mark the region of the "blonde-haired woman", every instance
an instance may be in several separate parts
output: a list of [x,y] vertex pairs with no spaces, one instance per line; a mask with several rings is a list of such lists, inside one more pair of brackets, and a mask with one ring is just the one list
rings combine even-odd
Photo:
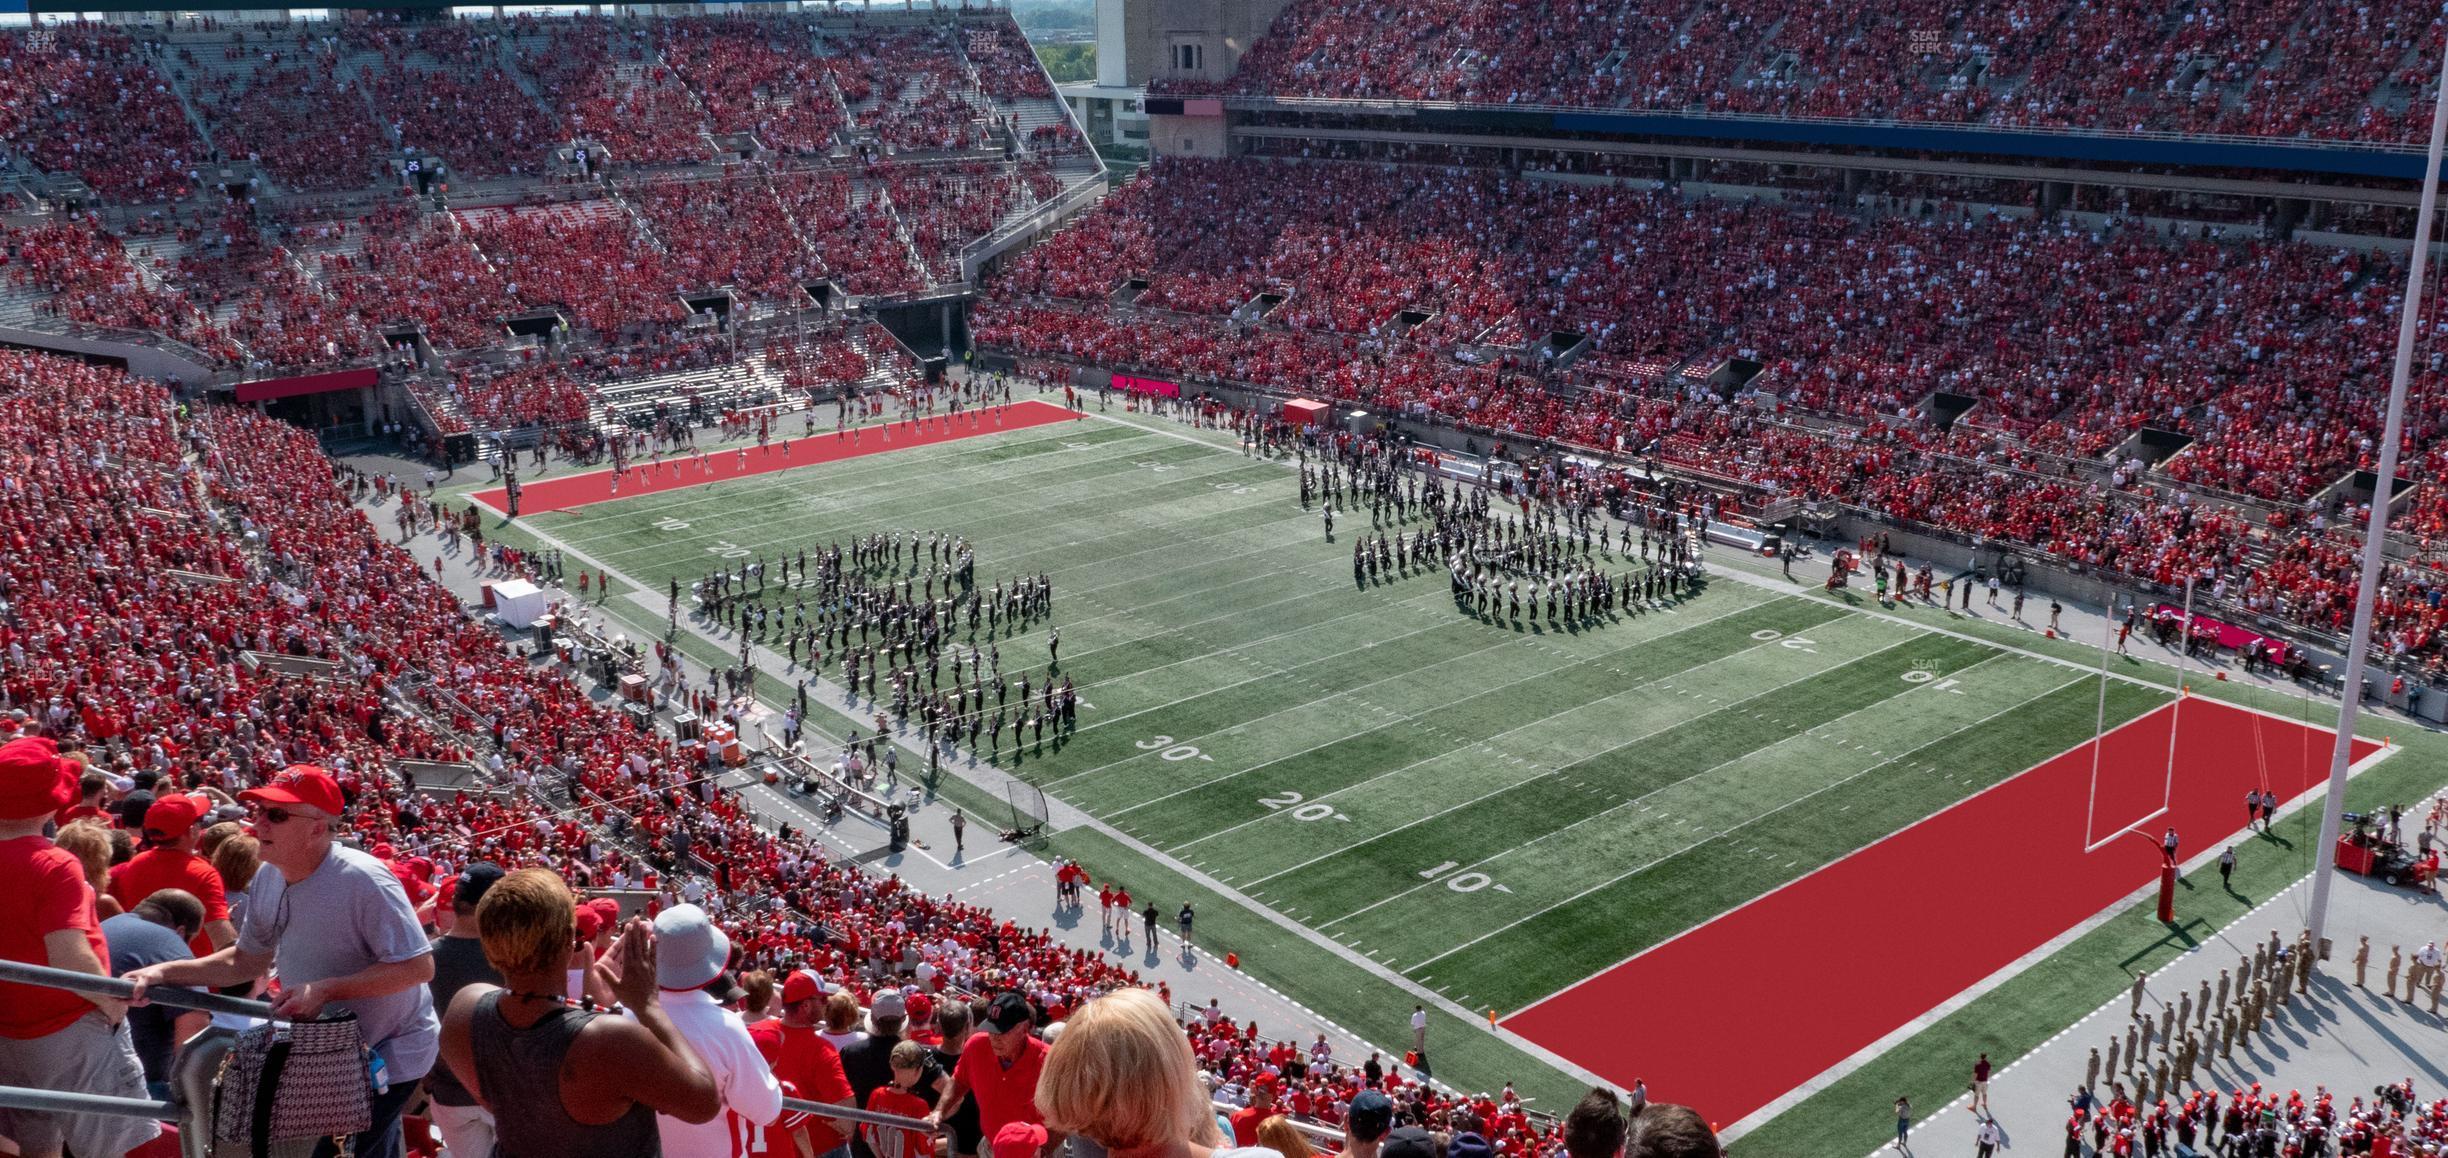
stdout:
[[1272,1150],[1286,1158],[1317,1158],[1317,1150],[1292,1122],[1281,1114],[1271,1114],[1266,1121],[1258,1123],[1258,1145],[1265,1149]]
[[119,915],[126,910],[110,894],[109,871],[112,866],[113,852],[111,830],[94,819],[79,819],[59,828],[53,843],[77,857],[88,883],[94,889],[97,920]]
[[1082,1136],[1102,1146],[1114,1158],[1275,1158],[1275,1152],[1260,1147],[1228,1148],[1200,1084],[1195,1059],[1187,1038],[1158,997],[1143,989],[1125,989],[1095,999],[1072,1015],[1048,1056],[1036,1092],[1036,1104],[1051,1131]]
[[260,843],[257,837],[242,831],[223,838],[211,853],[204,855],[222,880],[233,926],[238,926],[242,921],[252,885],[261,868]]

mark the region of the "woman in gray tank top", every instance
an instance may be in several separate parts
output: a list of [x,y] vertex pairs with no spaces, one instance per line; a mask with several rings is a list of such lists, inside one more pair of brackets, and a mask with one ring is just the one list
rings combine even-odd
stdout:
[[650,924],[634,920],[611,952],[620,972],[613,993],[636,1021],[575,1007],[564,997],[575,910],[567,885],[548,869],[525,869],[510,874],[487,890],[474,915],[486,957],[508,985],[469,985],[455,996],[442,1026],[442,1059],[495,1118],[497,1158],[596,1158],[612,1154],[653,1158],[660,1154],[657,1113],[700,1124],[720,1113],[719,1094],[709,1071],[665,1014],[657,999],[654,937]]
[[[562,1092],[572,1075],[568,1058],[582,1031],[605,1013],[571,1007],[558,995],[514,994],[498,989],[480,994],[469,1028],[479,1087],[486,1102],[507,1112],[496,1112],[496,1158],[583,1158],[609,1154],[655,1156],[661,1152],[655,1111],[644,1102],[635,1102],[610,1122],[596,1126],[573,1119]],[[523,1028],[511,1023],[511,1016],[533,1021]],[[510,1013],[503,1012],[504,999],[509,998]]]

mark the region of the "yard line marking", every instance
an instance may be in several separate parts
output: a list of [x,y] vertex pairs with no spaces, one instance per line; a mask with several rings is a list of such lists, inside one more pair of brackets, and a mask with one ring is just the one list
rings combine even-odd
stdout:
[[[1310,707],[1338,697],[1351,691],[1359,690],[1358,687],[1317,697],[1311,700],[1274,711],[1258,717],[1232,724],[1226,727],[1186,737],[1185,740],[1199,740],[1211,737],[1229,734],[1243,729],[1251,725],[1276,716]],[[1618,652],[1647,643],[1652,643],[1678,635],[1689,629],[1703,627],[1716,620],[1753,608],[1770,606],[1778,602],[1775,598],[1760,603],[1744,605],[1740,607],[1731,608],[1720,614],[1681,628],[1655,636],[1628,642],[1620,646],[1606,649],[1589,658],[1594,659],[1602,656]],[[1146,753],[1133,753],[1120,759],[1072,774],[1048,782],[1042,787],[1049,787],[1114,767],[1118,765],[1140,757]],[[1326,743],[1330,744],[1359,735],[1374,729],[1369,727]],[[1198,697],[1192,696],[1176,700],[1164,707],[1174,706]],[[1550,668],[1546,672],[1538,673],[1538,675],[1550,674],[1562,668]],[[1316,750],[1312,748],[1299,753],[1293,753],[1294,756],[1305,754],[1309,751]],[[1474,696],[1494,689],[1493,688],[1473,693]],[[1373,681],[1371,685],[1362,685],[1362,687],[1371,686],[1375,683],[1384,682],[1383,680]],[[1517,680],[1497,687],[1509,686]],[[1328,745],[1322,744],[1315,747],[1323,747]],[[1417,674],[1413,673],[1397,673],[1400,674]],[[1496,646],[1502,646],[1502,641]],[[1149,710],[1164,710],[1161,708]],[[1533,676],[1523,678],[1537,678]],[[1567,663],[1566,667],[1573,666]],[[1116,813],[1109,815],[1120,815]],[[1447,661],[1437,661],[1442,663]],[[1437,666],[1433,664],[1429,666]]]
[[[1503,933],[1539,916],[1575,902],[1711,841],[1724,838],[1827,792],[1897,763],[1896,759],[1888,759],[1833,782],[1785,804],[1747,819],[1732,828],[1700,839],[1549,905],[1544,906],[1416,964],[1412,968],[1421,968]],[[2027,700],[2019,700],[1992,714],[1958,728],[1922,747],[1938,744],[2082,682],[2083,678],[2079,676]]]
[[[1700,771],[1695,771],[1682,779],[1678,779],[1672,783],[1664,783],[1656,788],[1652,788],[1639,796],[1635,796],[1632,801],[1623,801],[1623,803],[1617,803],[1609,808],[1603,808],[1590,815],[1586,815],[1580,820],[1576,820],[1572,823],[1563,827],[1559,827],[1551,832],[1543,832],[1530,840],[1526,840],[1519,845],[1515,845],[1502,852],[1497,852],[1489,857],[1484,857],[1477,862],[1472,862],[1459,869],[1459,872],[1471,872],[1471,869],[1485,869],[1490,864],[1494,864],[1504,857],[1529,847],[1545,840],[1552,840],[1552,837],[1558,837],[1566,832],[1572,832],[1573,828],[1592,823],[1596,823],[1596,820],[1602,820],[1615,813],[1621,813],[1622,808],[1630,808],[1630,805],[1638,804],[1643,813],[1647,813],[1651,806],[1639,801],[1646,801],[1659,793],[1664,793],[1672,788],[1678,788],[1691,781],[1695,781],[1703,776],[1708,776],[1713,771],[1717,771],[1730,764],[1739,764],[1752,756],[1757,756],[1762,752],[1770,752],[1770,749],[1779,749],[1787,744],[1791,744],[1796,739],[1807,739],[1812,732],[1820,732],[1828,727],[1833,727],[1849,720],[1862,712],[1867,712],[1876,708],[1892,708],[1896,700],[1904,695],[1911,693],[1914,686],[1907,683],[1904,688],[1901,688],[1879,700],[1875,700],[1875,703],[1866,703],[1855,710],[1851,710],[1851,712],[1845,712],[1837,717],[1833,717],[1825,722],[1819,722],[1819,725],[1814,725],[1801,732],[1795,732],[1779,739],[1771,744],[1765,744],[1765,747],[1756,747],[1748,752],[1744,752],[1735,756],[1726,756],[1726,759],[1722,759]],[[1380,901],[1356,908],[1350,913],[1345,913],[1332,921],[1327,921],[1327,925],[1334,925],[1334,923],[1342,923],[1342,921],[1350,921],[1363,913],[1367,913],[1375,908],[1380,908],[1403,898],[1412,894],[1416,894],[1421,889],[1425,889],[1432,884],[1439,884],[1439,881],[1425,881],[1425,884],[1414,884],[1392,896],[1387,896]],[[1968,663],[1962,668],[1958,668],[1958,674],[1962,671],[1973,671],[1973,669],[1995,659],[2002,659],[2006,652],[1999,649],[1993,649],[1993,654],[1988,654],[1988,656],[1982,656],[1972,663]],[[1889,651],[1894,646],[1902,646],[1906,641],[1897,641],[1897,644],[1891,644],[1885,649],[1880,649],[1880,651],[1872,651],[1866,656],[1860,656],[1860,659],[1854,659],[1833,668],[1829,668],[1829,673],[1834,673],[1834,671],[1842,671],[1855,663],[1859,663],[1865,659],[1870,659],[1870,656],[1877,656],[1882,651]],[[1676,823],[1685,827],[1702,827],[1691,818],[1672,818],[1672,823]],[[1687,727],[1687,725],[1694,725],[1701,720],[1706,720],[1706,715],[1702,715],[1694,720],[1688,720],[1682,725],[1674,725],[1674,727]],[[1486,796],[1481,796],[1478,801],[1471,801],[1471,803],[1479,803],[1479,801],[1485,801],[1488,796],[1501,796],[1502,791],[1510,791],[1510,788],[1502,788],[1498,793],[1490,793]],[[1515,789],[1519,786],[1523,786],[1523,783],[1536,783],[1540,776],[1534,776],[1526,781],[1520,781],[1520,783],[1515,783]],[[1584,756],[1584,759],[1599,759],[1599,756],[1603,756],[1607,752],[1600,752],[1591,756]],[[1961,730],[1956,730],[1956,732],[1949,732],[1949,737],[1957,732],[1961,732]],[[1591,791],[1599,791],[1599,788],[1591,788]],[[1763,813],[1763,815],[1775,815],[1775,813]],[[1709,712],[1709,715],[1716,715],[1716,712]],[[1559,774],[1550,774],[1550,776],[1559,776]],[[1621,749],[1621,744],[1618,744],[1618,749]],[[1608,752],[1613,752],[1613,749],[1608,749]],[[1826,788],[1821,788],[1821,791],[1826,791]],[[1324,928],[1324,925],[1319,925],[1319,928]],[[1946,739],[1946,737],[1939,737],[1939,739]],[[1816,797],[1816,792],[1811,794]],[[1753,852],[1758,852],[1758,850],[1753,850]]]
[[[1277,599],[1201,619],[1191,620],[1119,642],[1078,652],[1075,659],[1131,646],[1168,635],[1189,634],[1191,628],[1221,621],[1248,618],[1252,613],[1284,603],[1313,599],[1320,593],[1311,588]],[[1321,621],[1316,624],[1267,635],[1246,643],[1218,649],[1188,659],[1235,652],[1242,648],[1313,631],[1325,625],[1360,616],[1380,614],[1394,608],[1407,606],[1445,593],[1441,591],[1429,591],[1406,597],[1392,604],[1377,603]],[[1218,587],[1148,603],[1121,607],[1112,612],[1078,621],[1065,621],[1061,626],[1073,626],[1106,618],[1142,619],[1145,608],[1177,598],[1211,597]],[[1189,660],[1185,659],[1139,671],[1109,677],[1086,686],[1092,687],[1129,678]],[[1279,579],[1302,573],[1294,571],[1252,577],[1252,579]],[[1072,592],[1070,598],[1083,598],[1086,592]],[[1104,600],[1093,600],[1102,603],[1111,603]]]
[[[791,468],[743,478],[709,479],[699,482],[687,480],[685,467],[683,477],[666,490],[645,492],[639,497],[690,494],[686,499],[623,511],[612,522],[628,524],[605,534],[577,538],[572,542],[583,545],[633,533],[639,520],[707,503],[727,502],[734,504],[723,509],[723,517],[732,521],[760,522],[765,520],[751,517],[779,513],[795,505],[801,505],[805,494],[803,486],[783,483],[781,476]],[[909,475],[950,474],[940,469],[948,464],[939,461],[927,464],[936,469],[914,469],[910,459],[902,459],[896,464],[878,464],[877,470],[860,472],[880,476],[875,482],[827,489],[828,497],[846,501],[869,491],[892,490],[907,487]],[[1016,471],[995,477],[994,482],[1020,482],[1041,475],[1055,475],[1082,467],[1118,463],[1127,465],[1131,456],[1146,453],[1143,448],[1108,456],[1101,456],[1050,463],[1047,468]],[[729,532],[710,530],[702,533],[674,534],[656,538],[653,545],[691,545]],[[740,489],[703,494],[699,489],[724,483],[751,483],[757,491],[770,492],[770,496]],[[946,502],[941,509],[956,509],[981,503],[1004,501],[1007,495],[995,494],[974,499]],[[1067,481],[1055,485],[1111,481],[1102,476]],[[608,552],[610,556],[618,556],[646,548],[640,547]],[[1048,437],[1019,444],[1025,446],[1056,441]],[[946,486],[942,493],[957,494],[962,487]],[[1087,495],[1075,501],[1082,503],[1095,501],[1096,495]],[[1085,452],[1059,449],[1052,455],[1064,455]],[[840,481],[838,475],[825,479],[828,484]],[[1118,440],[1113,446],[1125,446],[1129,440]],[[1184,477],[1201,479],[1206,475]],[[632,466],[632,474],[641,468]],[[873,459],[886,456],[870,455]]]
[[[1239,680],[1206,689],[1196,696],[1173,700],[1166,704],[1144,709],[1106,720],[1079,730],[1085,732],[1103,724],[1114,723],[1137,716],[1179,705],[1191,698],[1196,698],[1237,687],[1273,676],[1288,675],[1312,664],[1321,663],[1341,657],[1341,653],[1334,653],[1287,667],[1281,667],[1277,665],[1266,665],[1270,670]],[[1243,644],[1204,653],[1127,675],[1080,685],[1084,689],[1125,679],[1134,679],[1165,668],[1204,659],[1233,654],[1243,648],[1250,647],[1294,635],[1305,633],[1309,629],[1297,629],[1291,631],[1269,636]],[[1455,625],[1461,621],[1449,621],[1435,624],[1388,638],[1378,642],[1389,643],[1427,632]],[[1249,662],[1259,664],[1263,662],[1251,658]],[[1087,704],[1083,700],[1083,706],[1094,707]],[[1472,656],[1479,653],[1472,651]],[[1332,619],[1324,622],[1334,622]]]
[[[1925,815],[1900,825],[1892,831],[1821,866],[1822,870],[1861,854],[1878,843],[2002,786],[2025,772],[2041,767],[2106,737],[2086,738],[1968,796],[1952,801]],[[1763,900],[1768,894],[1762,893],[1727,911],[1702,919],[1686,929],[1649,947],[1630,954],[1604,969],[1598,970],[1514,1011],[1512,1016],[1517,1016],[1557,998],[1592,979],[1611,972],[1647,953],[1654,951]],[[2108,730],[2109,735],[2140,722],[2166,707],[2163,702]],[[2042,697],[2035,697],[1996,713],[2001,716],[2038,702]],[[2052,691],[2050,695],[2081,682],[2079,678]],[[2097,678],[2096,669],[2085,669],[2086,678]]]
[[[1376,842],[1394,834],[1420,825],[1439,818],[1459,809],[1485,800],[1513,788],[1532,783],[1556,774],[1560,770],[1546,770],[1507,784],[1503,787],[1466,801],[1456,804],[1424,817],[1397,826],[1354,843],[1348,846],[1288,867],[1259,880],[1270,880],[1352,849]],[[1829,668],[1810,671],[1794,679],[1783,682],[1764,689],[1751,698],[1768,695],[1800,682],[1835,671],[1839,671],[1853,663],[1865,660],[1899,646],[1915,641],[1915,637],[1909,636],[1865,654],[1857,659]],[[1662,733],[1688,725],[1715,713],[1706,713],[1701,716],[1667,725],[1636,736],[1597,752],[1582,757],[1563,767],[1574,767],[1605,755],[1629,745]],[[1754,646],[1719,658],[1728,659],[1741,655],[1747,655],[1761,647],[1770,646],[1778,641],[1772,640],[1754,642]],[[1200,839],[1209,839],[1267,819],[1267,816],[1262,816],[1231,829],[1227,829]],[[1446,756],[1453,753],[1441,753],[1395,771],[1404,771],[1423,763]],[[1313,798],[1317,800],[1322,800],[1361,785],[1354,785]],[[1490,741],[1522,729],[1514,728],[1490,737]],[[1713,660],[1688,670],[1696,671],[1719,661]],[[1639,685],[1626,691],[1638,690],[1642,686],[1656,686],[1652,685]],[[1383,777],[1378,777],[1361,783],[1365,784]],[[1533,723],[1543,723],[1547,717]],[[1619,692],[1614,694],[1619,696],[1625,692]],[[1270,813],[1269,816],[1281,814]],[[1612,699],[1613,695],[1605,698]],[[1676,673],[1680,675],[1689,673]],[[1554,713],[1560,715],[1566,713]]]
[[[1392,724],[1378,724],[1362,728],[1301,750],[1268,760],[1233,773],[1228,774],[1207,782],[1176,791],[1105,815],[1109,817],[1116,816],[1167,800],[1189,791],[1193,791],[1211,784],[1237,778],[1265,767],[1299,757],[1321,749],[1391,725]],[[1382,683],[1389,679],[1416,676],[1419,672],[1429,669],[1423,668],[1408,672],[1398,673],[1356,688],[1319,697],[1301,704],[1290,707],[1239,723],[1226,728],[1190,737],[1193,740],[1204,739],[1209,737],[1227,734],[1238,731],[1251,725],[1276,716],[1306,708],[1338,698],[1350,691],[1355,691],[1378,683]],[[1746,605],[1729,609],[1720,614],[1656,636],[1628,642],[1619,647],[1609,649],[1600,655],[1610,654],[1635,647],[1645,646],[1683,633],[1690,630],[1694,630],[1705,627],[1718,620],[1756,608],[1766,607],[1774,605],[1777,601],[1771,600],[1763,603]],[[1574,667],[1576,663],[1585,661],[1575,661],[1542,670],[1520,678],[1475,691],[1464,697],[1466,699],[1476,698],[1529,680],[1543,678]],[[1736,655],[1746,654],[1760,645],[1755,643],[1754,646],[1713,659],[1687,670],[1694,670]],[[1089,772],[1100,771],[1145,755],[1147,753],[1135,753],[1125,757],[1121,760],[1110,762],[1095,769],[1090,769]],[[1441,707],[1428,709],[1402,717],[1403,720],[1414,719],[1429,712],[1444,710],[1452,705],[1445,705]],[[1192,844],[1244,827],[1253,820],[1242,825],[1238,825],[1190,842]],[[1627,688],[1611,693],[1594,702],[1602,702],[1631,689]],[[1497,734],[1499,736],[1520,730],[1520,728],[1513,728]],[[1450,658],[1468,658],[1480,652],[1472,652],[1465,656],[1459,656]],[[1448,661],[1438,661],[1438,663],[1429,665],[1430,669]],[[1063,782],[1062,780],[1049,782],[1049,786]],[[1176,846],[1176,849],[1188,847],[1188,844]],[[1064,780],[1072,779],[1077,777],[1065,777]],[[1498,644],[1492,646],[1502,646],[1502,640]],[[1558,712],[1553,715],[1566,714],[1563,712]],[[1647,686],[1637,684],[1633,687]],[[1084,772],[1077,775],[1084,775],[1089,774]],[[1576,708],[1565,711],[1579,710]],[[1547,718],[1552,717],[1542,717],[1542,721]],[[1529,727],[1526,723],[1523,727]],[[1491,736],[1491,740],[1497,737]],[[1254,819],[1265,819],[1262,817]]]
[[[2098,676],[2105,670],[2106,677],[2161,693],[2174,694],[2180,690],[2174,683],[2162,683],[2129,673],[2100,667],[2097,663],[2083,663],[2027,649],[2019,644],[1989,640],[1936,623],[1925,623],[1882,610],[1850,605],[1839,599],[1826,596],[1813,588],[1789,587],[1739,567],[1725,566],[1709,573],[1764,590],[1793,593],[1880,620],[1964,641],[1999,648],[2021,657]],[[2290,686],[2263,684],[2262,690],[2295,699],[2316,698]],[[2222,704],[2268,715],[2275,719],[2289,719],[2282,714],[2220,699]],[[2088,644],[2069,635],[2066,642]]]

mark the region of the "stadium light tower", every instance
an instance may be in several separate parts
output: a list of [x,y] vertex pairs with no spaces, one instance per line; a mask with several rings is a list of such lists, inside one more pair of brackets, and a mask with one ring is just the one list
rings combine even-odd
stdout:
[[2384,541],[2398,462],[2404,410],[2421,311],[2421,295],[2429,263],[2444,142],[2448,142],[2448,54],[2444,54],[2429,136],[2411,261],[2401,315],[2371,514],[2367,526],[2351,640],[2349,644],[2329,781],[2316,854],[2308,927],[2316,948],[2324,941],[2333,873],[2332,859],[2339,836],[2355,729],[2359,716],[2377,588],[2384,562]]

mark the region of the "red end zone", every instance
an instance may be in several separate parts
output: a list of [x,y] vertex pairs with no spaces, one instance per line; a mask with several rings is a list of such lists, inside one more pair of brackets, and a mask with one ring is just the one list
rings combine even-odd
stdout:
[[[616,498],[663,492],[797,467],[814,465],[1044,425],[1080,417],[1081,412],[1032,399],[965,413],[950,424],[941,418],[860,428],[856,438],[822,429],[814,438],[800,437],[785,442],[778,437],[768,445],[743,448],[732,446],[707,451],[703,468],[694,455],[665,458],[660,469],[634,461],[615,491],[612,470],[604,469],[524,483],[520,507],[522,515],[571,509]],[[497,487],[473,493],[471,497],[496,511],[507,509],[506,489]]]
[[[1511,1016],[1504,1026],[1625,1088],[1645,1077],[1656,1099],[1693,1105],[1709,1120],[1729,1126],[2158,879],[2158,834],[2177,827],[2188,860],[2243,830],[2245,793],[2266,786],[2289,801],[2326,779],[2334,732],[2196,697],[2160,708],[2108,733],[2099,756],[2101,791],[2092,820],[2093,745],[2087,743]],[[2177,770],[2172,797],[2163,792],[2173,719]],[[2084,847],[2148,816],[2141,833],[2124,835],[2087,854]],[[2382,746],[2358,738],[2353,755],[2360,762]]]

